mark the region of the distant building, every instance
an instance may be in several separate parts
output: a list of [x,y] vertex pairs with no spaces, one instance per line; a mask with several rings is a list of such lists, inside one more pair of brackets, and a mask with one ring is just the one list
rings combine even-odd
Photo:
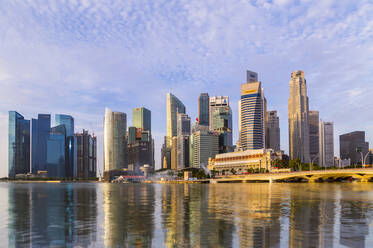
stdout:
[[210,97],[210,105],[209,109],[210,115],[210,130],[219,133],[219,153],[223,153],[232,151],[233,144],[232,127],[232,112],[231,108],[229,104],[229,98],[226,96],[217,96],[213,97]]
[[186,114],[182,114],[178,113],[177,116],[177,169],[181,169],[189,167],[189,137],[191,133],[191,122],[190,117]]
[[66,132],[65,125],[57,125],[59,126],[52,127],[47,141],[47,167],[46,169],[48,173],[48,177],[66,177],[66,139]]
[[172,137],[172,142],[170,154],[171,156],[171,169],[173,170],[177,170],[178,168],[178,155],[177,148],[178,142],[177,136],[173,136],[175,137]]
[[319,121],[319,111],[309,111],[309,139],[310,143],[309,147],[310,151],[310,157],[311,161],[315,161],[314,162],[319,164]]
[[361,155],[360,150],[364,156],[368,153],[369,149],[369,143],[365,141],[365,132],[363,131],[356,131],[354,132],[349,133],[341,135],[340,136],[340,157],[342,160],[347,159],[351,159],[351,163],[352,165],[356,164],[360,164],[361,166]]
[[247,150],[243,151],[220,154],[216,155],[215,158],[209,159],[208,168],[215,171],[220,175],[232,174],[236,173],[239,174],[247,172],[250,170],[258,170],[262,171],[271,170],[272,162],[275,159],[279,156],[271,149],[257,149],[255,150]]
[[77,165],[74,169],[74,178],[95,178],[97,175],[97,139],[94,135],[90,135],[84,128],[82,133],[75,133],[76,140],[77,154]]
[[32,119],[32,127],[31,138],[32,142],[31,153],[31,160],[32,174],[36,174],[40,171],[47,171],[47,144],[49,137],[51,126],[51,118],[50,114],[38,114],[38,119]]
[[266,126],[267,130],[266,134],[266,148],[268,149],[272,149],[275,151],[279,151],[281,150],[280,145],[280,135],[279,118],[277,114],[277,111],[268,111],[266,121],[267,125]]
[[133,110],[132,123],[134,127],[142,129],[142,131],[149,131],[151,134],[151,111],[143,107],[139,107],[141,108],[134,108]]
[[334,165],[334,130],[333,123],[331,122],[325,122],[321,121],[320,123],[319,130],[319,143],[320,141],[319,148],[319,165],[323,167],[329,167]]
[[243,150],[264,149],[265,147],[265,104],[264,91],[259,81],[252,81],[257,79],[257,74],[253,72],[247,71],[247,82],[241,85],[241,99],[239,103],[239,136],[240,144]]
[[172,138],[177,135],[177,113],[186,113],[186,109],[184,105],[177,97],[170,93],[167,93],[167,143],[167,147],[171,147],[172,142]]
[[23,116],[15,111],[9,111],[8,141],[8,174],[9,178],[14,178],[18,174],[25,174],[30,172],[30,120],[25,120]]
[[74,119],[72,116],[68,115],[60,114],[56,114],[55,117],[55,125],[57,126],[61,125],[65,125],[66,133],[66,135],[67,137],[75,135],[74,134]]
[[310,159],[310,152],[309,123],[308,119],[309,113],[309,107],[307,93],[307,88],[306,81],[304,76],[304,72],[298,70],[291,73],[291,79],[289,84],[290,88],[290,95],[288,101],[288,108],[289,130],[289,153],[290,159],[299,159],[303,162],[307,163],[311,162]]
[[105,112],[104,129],[104,171],[107,172],[114,170],[119,170],[127,168],[127,142],[126,137],[127,121],[127,117],[125,113],[117,112],[113,112],[109,109],[107,107]]
[[201,93],[199,98],[198,101],[198,116],[199,124],[205,126],[209,126],[209,97],[208,93]]
[[191,166],[199,168],[203,166],[207,167],[209,158],[214,158],[219,152],[219,134],[215,132],[212,132],[208,130],[198,131],[194,132],[190,137],[191,143],[191,148],[190,148],[192,156],[191,157]]

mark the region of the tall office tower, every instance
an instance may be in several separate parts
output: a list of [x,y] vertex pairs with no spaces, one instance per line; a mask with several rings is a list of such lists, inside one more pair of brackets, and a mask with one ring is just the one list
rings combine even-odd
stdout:
[[146,108],[142,107],[138,108],[134,108],[133,111],[132,121],[132,125],[137,128],[141,128],[143,132],[144,131],[149,131],[149,134],[151,134],[151,111]]
[[75,134],[76,138],[77,154],[77,165],[74,169],[74,178],[92,178],[97,176],[97,139],[94,135],[90,135],[89,132],[83,129],[83,132]]
[[227,96],[213,96],[215,97],[210,97],[209,102],[209,124],[210,130],[213,130],[214,124],[213,116],[212,113],[213,113],[215,109],[227,107],[229,107],[229,97]]
[[255,72],[247,70],[247,83],[252,82],[258,82],[258,74]]
[[309,139],[310,143],[309,147],[310,153],[310,159],[316,163],[319,163],[319,122],[320,124],[319,117],[319,111],[309,111]]
[[48,177],[66,177],[66,130],[65,125],[59,125],[51,128],[49,135],[47,142],[47,167],[46,169],[48,173]]
[[361,153],[365,156],[369,150],[369,143],[365,141],[365,132],[363,131],[356,131],[354,132],[349,133],[341,135],[340,136],[340,157],[342,160],[347,159],[351,159],[351,163],[352,165],[357,164],[361,164],[362,160],[361,157]]
[[107,107],[105,111],[104,130],[104,171],[107,172],[114,170],[120,170],[127,167],[127,144],[126,135],[127,121],[126,114],[121,112],[113,112]]
[[167,93],[167,122],[167,147],[171,148],[172,142],[172,138],[177,135],[177,113],[186,113],[186,109],[183,103],[175,96],[170,93]]
[[199,98],[198,101],[198,111],[199,125],[208,126],[209,126],[209,97],[208,93],[201,93]]
[[277,111],[268,111],[266,121],[267,125],[266,126],[267,130],[266,141],[266,148],[271,149],[275,151],[280,151],[280,135],[279,118],[277,114]]
[[257,74],[253,72],[247,71],[247,83],[241,84],[241,99],[239,105],[240,106],[239,113],[239,118],[240,122],[239,127],[239,139],[243,150],[263,149],[265,146],[265,101],[263,88],[261,86],[261,82],[257,81]]
[[30,172],[30,120],[25,120],[24,117],[15,111],[9,111],[8,141],[8,174],[9,178],[14,178],[18,174],[24,174]]
[[323,167],[329,167],[334,165],[334,133],[333,122],[325,122],[321,121],[319,125],[319,165]]
[[289,84],[290,88],[290,95],[288,101],[288,109],[289,131],[289,151],[290,159],[299,159],[303,162],[308,163],[310,162],[310,153],[309,126],[308,118],[309,112],[309,107],[307,94],[306,81],[304,77],[304,72],[298,70],[291,73],[291,79]]
[[32,173],[37,175],[38,171],[47,171],[47,144],[50,132],[51,124],[51,118],[50,114],[38,114],[38,119],[32,119],[32,130],[31,134],[32,144],[31,151]]
[[67,137],[75,135],[74,134],[74,118],[71,116],[70,115],[56,114],[55,117],[55,124],[56,126],[61,125],[65,125],[66,131],[66,135]]
[[198,131],[194,132],[191,136],[191,151],[192,156],[191,161],[191,166],[199,168],[208,166],[208,158],[214,158],[219,152],[219,136],[217,133],[207,130],[202,131]]
[[177,169],[181,169],[189,167],[189,137],[191,133],[191,122],[190,117],[186,114],[182,114],[178,113],[177,116]]
[[167,147],[167,136],[164,136],[164,142],[161,149],[161,158],[162,168],[165,169],[171,169],[171,147]]
[[233,150],[233,146],[232,125],[232,111],[229,105],[227,106],[221,106],[212,108],[212,112],[210,113],[212,122],[211,123],[210,129],[215,132],[219,133],[219,153],[223,153],[230,152]]

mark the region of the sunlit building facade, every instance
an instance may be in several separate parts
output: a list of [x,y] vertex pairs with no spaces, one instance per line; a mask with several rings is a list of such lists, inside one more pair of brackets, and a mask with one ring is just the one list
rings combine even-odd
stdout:
[[268,149],[272,149],[275,151],[279,151],[281,150],[280,143],[280,133],[279,118],[277,114],[277,111],[269,111],[267,112],[266,123],[266,130],[267,128],[266,137],[266,148]]
[[177,113],[186,113],[186,109],[184,105],[177,97],[170,93],[167,93],[167,100],[166,104],[167,112],[167,147],[170,147],[172,143],[172,137],[177,136]]
[[9,111],[8,141],[8,174],[9,178],[14,178],[18,174],[24,174],[30,172],[30,120],[25,120],[22,115],[15,111]]
[[303,162],[308,163],[310,162],[310,149],[309,126],[309,103],[307,95],[307,88],[306,81],[304,76],[304,72],[299,70],[292,72],[291,79],[289,84],[290,88],[290,95],[288,101],[288,109],[289,131],[289,153],[290,159],[299,159]]
[[334,165],[334,126],[333,122],[327,122],[321,121],[319,125],[319,140],[320,144],[319,145],[319,165],[323,167],[329,167]]
[[119,112],[113,112],[107,107],[105,111],[104,128],[104,171],[106,172],[114,170],[120,170],[127,167],[127,142],[126,137],[127,121],[127,117],[125,113]]

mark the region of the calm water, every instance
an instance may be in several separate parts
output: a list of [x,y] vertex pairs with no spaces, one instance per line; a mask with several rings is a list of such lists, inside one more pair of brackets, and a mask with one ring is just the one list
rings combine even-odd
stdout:
[[193,185],[181,184],[170,185],[82,183],[68,184],[42,184],[0,183],[0,247],[37,247],[41,246],[66,247],[189,247],[373,247],[373,184],[348,183],[340,184],[232,184]]

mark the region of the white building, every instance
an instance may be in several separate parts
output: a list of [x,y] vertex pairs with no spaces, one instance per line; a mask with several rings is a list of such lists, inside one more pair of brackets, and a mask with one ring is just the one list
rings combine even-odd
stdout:
[[333,166],[334,162],[334,141],[333,137],[334,135],[334,131],[333,122],[325,122],[321,121],[319,127],[319,165],[323,167],[329,167]]

